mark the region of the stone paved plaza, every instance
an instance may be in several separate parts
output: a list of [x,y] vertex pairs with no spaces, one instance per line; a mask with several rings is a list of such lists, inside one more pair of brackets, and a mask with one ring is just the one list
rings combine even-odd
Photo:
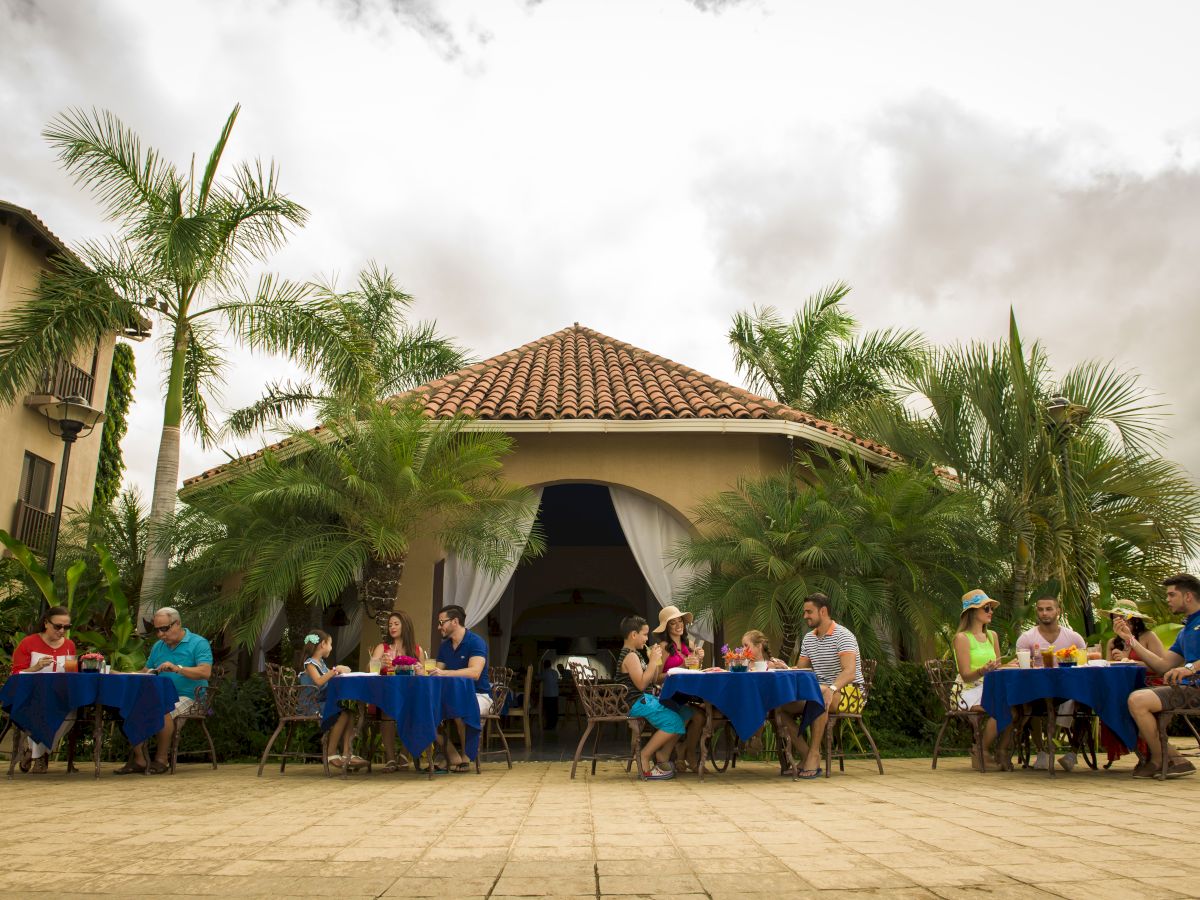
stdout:
[[175,777],[63,775],[0,780],[0,796],[10,824],[0,855],[0,895],[205,896],[322,897],[702,897],[962,897],[1165,898],[1200,895],[1200,868],[1192,835],[1200,802],[1200,775],[1165,783],[1130,779],[1124,760],[1111,772],[1078,772],[1049,780],[1043,772],[974,773],[963,758],[953,758],[931,771],[928,760],[889,760],[883,778],[858,760],[829,780],[792,783],[766,763],[740,763],[736,771],[699,783],[693,775],[662,783],[638,783],[612,762],[571,782],[564,763],[488,764],[481,775],[442,775],[432,782],[411,773],[326,779],[315,766],[268,770],[260,780],[251,765],[183,766]]

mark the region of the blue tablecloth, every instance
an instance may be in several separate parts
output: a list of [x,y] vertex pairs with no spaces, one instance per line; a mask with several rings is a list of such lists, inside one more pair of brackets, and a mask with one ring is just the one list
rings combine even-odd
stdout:
[[987,674],[984,680],[982,706],[996,721],[1001,731],[1011,723],[1013,706],[1055,698],[1073,699],[1088,705],[1128,748],[1137,745],[1137,729],[1128,711],[1127,702],[1128,695],[1143,685],[1146,669],[1136,664],[1104,667],[1088,666],[1042,669],[1000,669]]
[[729,719],[740,739],[747,740],[762,726],[771,710],[794,701],[807,701],[802,719],[802,727],[806,726],[825,709],[816,674],[807,670],[779,670],[775,671],[738,673],[726,672],[669,674],[664,682],[661,693],[663,699],[679,699],[694,698],[709,702]]
[[415,759],[433,743],[440,722],[452,719],[462,719],[466,727],[466,753],[471,760],[477,756],[481,727],[481,720],[472,679],[448,676],[367,676],[336,677],[327,682],[322,715],[322,730],[330,728],[336,719],[339,701],[359,701],[373,704],[396,722],[398,737]]
[[23,674],[11,676],[0,691],[0,704],[18,727],[30,733],[35,741],[49,746],[65,718],[72,710],[99,702],[118,711],[122,719],[122,730],[131,744],[140,744],[162,729],[164,715],[172,710],[180,697],[171,679],[136,674],[48,673]]

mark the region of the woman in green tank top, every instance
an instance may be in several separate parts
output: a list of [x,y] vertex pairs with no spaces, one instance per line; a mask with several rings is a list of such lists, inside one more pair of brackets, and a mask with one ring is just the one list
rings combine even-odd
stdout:
[[[1000,654],[998,638],[995,632],[988,629],[998,602],[990,598],[981,590],[976,589],[964,595],[958,630],[954,637],[953,646],[958,672],[958,679],[962,686],[960,703],[964,709],[981,710],[984,676],[1000,666]],[[988,717],[982,737],[983,751],[992,755],[991,746],[997,737],[997,726],[994,718]],[[972,765],[979,769],[981,754],[973,748]]]

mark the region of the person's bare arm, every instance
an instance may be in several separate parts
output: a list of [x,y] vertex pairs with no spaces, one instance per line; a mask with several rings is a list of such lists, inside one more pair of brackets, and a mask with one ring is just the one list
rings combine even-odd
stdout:
[[855,680],[856,674],[856,660],[857,654],[853,651],[843,651],[838,654],[841,667],[841,671],[832,686],[833,690],[839,691]]
[[1133,636],[1132,630],[1127,622],[1118,620],[1114,624],[1114,632],[1125,641],[1127,648],[1135,648],[1141,661],[1145,662],[1147,666],[1158,674],[1163,675],[1181,666],[1184,661],[1178,654],[1168,650],[1163,650],[1161,642],[1157,645],[1161,652],[1156,652]]

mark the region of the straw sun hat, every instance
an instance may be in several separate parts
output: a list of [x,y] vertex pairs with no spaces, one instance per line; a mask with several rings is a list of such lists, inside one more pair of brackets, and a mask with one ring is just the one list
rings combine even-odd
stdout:
[[1140,611],[1136,602],[1129,599],[1118,599],[1114,600],[1112,609],[1106,610],[1096,610],[1101,614],[1111,618],[1116,615],[1118,615],[1126,619],[1139,618],[1148,623],[1155,621]]
[[653,630],[655,634],[665,632],[668,623],[673,619],[682,617],[687,625],[693,623],[693,615],[689,612],[683,612],[673,605],[663,608],[659,613],[659,625]]

